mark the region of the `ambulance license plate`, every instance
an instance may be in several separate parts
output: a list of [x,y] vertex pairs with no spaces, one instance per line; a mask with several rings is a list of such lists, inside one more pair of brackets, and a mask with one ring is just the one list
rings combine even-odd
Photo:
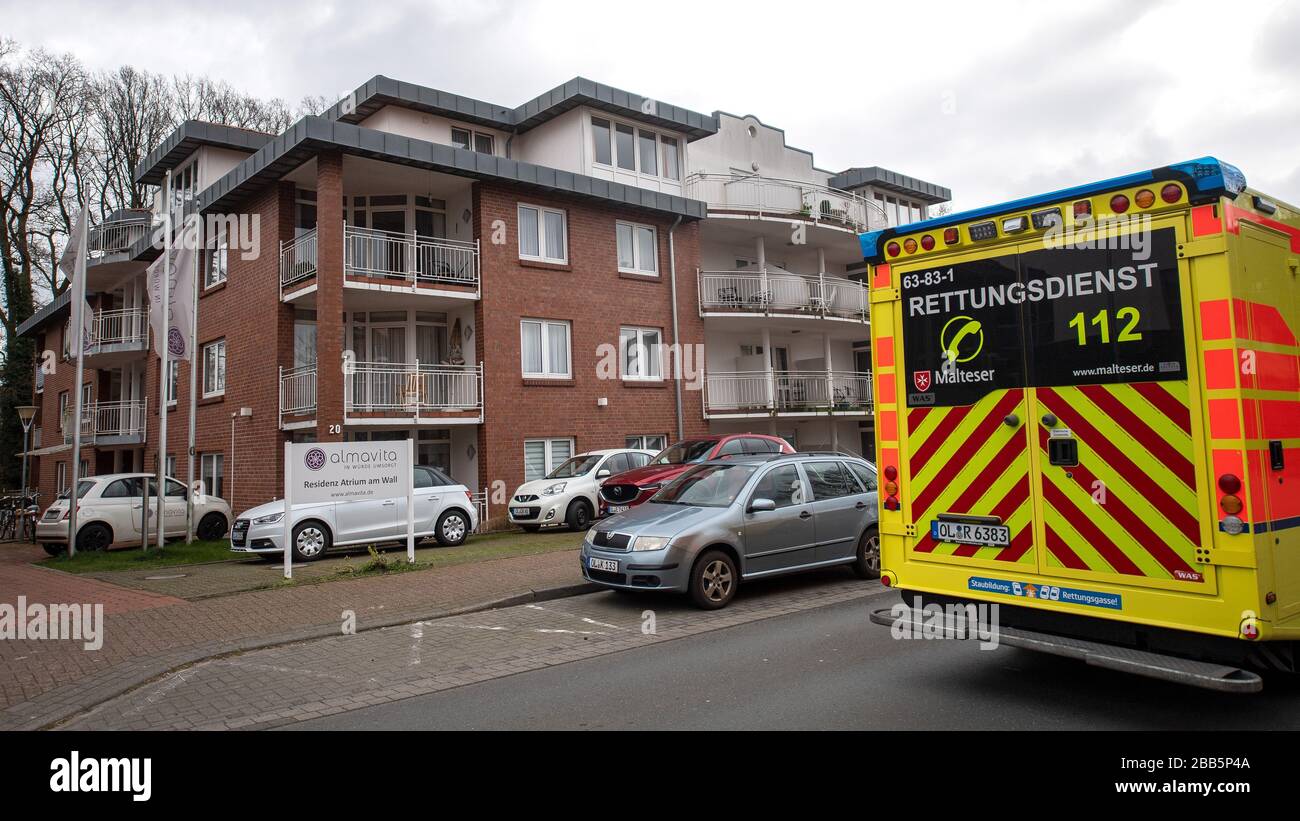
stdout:
[[1010,535],[1008,526],[975,524],[936,520],[931,521],[931,536],[934,541],[983,546],[1010,546]]

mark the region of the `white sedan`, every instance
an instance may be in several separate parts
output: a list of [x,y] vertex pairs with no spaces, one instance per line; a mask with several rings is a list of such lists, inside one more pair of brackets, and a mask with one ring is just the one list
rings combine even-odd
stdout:
[[656,455],[656,451],[636,449],[604,449],[577,455],[564,462],[543,479],[526,482],[517,489],[510,500],[509,521],[527,531],[537,531],[540,527],[564,525],[575,531],[587,530],[598,511],[597,494],[601,481],[610,476],[646,465]]
[[[405,540],[407,531],[406,497],[392,499],[296,504],[293,511],[291,538],[294,548],[293,559],[301,562],[319,559],[332,547],[375,544]],[[459,546],[478,526],[477,507],[468,488],[456,482],[436,467],[414,466],[415,536],[417,540],[433,535],[442,546]],[[284,504],[282,498],[253,508],[238,516],[231,531],[231,550],[238,553],[283,554]]]
[[[88,477],[78,482],[78,532],[76,546],[79,552],[94,551],[123,546],[140,546],[146,506],[143,496],[146,480],[149,488],[148,520],[151,541],[156,539],[157,484],[155,475],[140,473],[123,473]],[[49,555],[59,555],[67,549],[71,510],[67,493],[55,500],[37,522],[36,537]],[[194,497],[195,536],[203,541],[225,537],[231,517],[230,506],[220,498],[195,492]],[[189,493],[182,482],[167,478],[164,499],[164,525],[166,538],[180,538],[186,535],[186,510]]]

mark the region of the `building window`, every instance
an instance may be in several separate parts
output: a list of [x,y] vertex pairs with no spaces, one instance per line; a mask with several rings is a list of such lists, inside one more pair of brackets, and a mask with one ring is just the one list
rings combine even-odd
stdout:
[[210,255],[208,268],[205,276],[204,287],[210,288],[227,280],[228,264],[228,252],[226,234],[222,231],[218,237],[216,244]]
[[630,126],[620,123],[615,123],[615,139],[617,166],[626,170],[635,171],[634,129]]
[[657,451],[661,451],[667,447],[667,435],[636,435],[634,436],[628,436],[625,441],[625,446],[628,448]]
[[680,143],[678,138],[666,136],[655,131],[599,117],[591,117],[593,140],[593,160],[594,164],[676,181],[681,180],[681,164]]
[[657,135],[654,131],[638,130],[639,169],[641,174],[658,175],[657,158]]
[[657,275],[657,236],[655,227],[618,222],[616,226],[618,261],[619,270],[623,272]]
[[521,258],[562,264],[567,262],[567,237],[565,213],[559,210],[523,205],[519,205],[518,212],[519,254]]
[[[174,477],[176,474],[176,457],[173,453],[166,456],[165,464],[164,475],[168,477]],[[169,496],[175,495],[175,494],[169,484],[167,494]]]
[[620,344],[622,371],[622,378],[630,380],[658,380],[662,378],[661,365],[661,332],[657,329],[626,327],[620,329]]
[[71,421],[68,417],[69,395],[69,391],[64,391],[59,394],[58,402],[59,416],[59,429],[62,431],[66,429],[70,429]]
[[209,453],[201,455],[201,477],[206,494],[220,498],[224,498],[224,488],[223,484],[224,462],[223,453]]
[[557,439],[547,439],[525,440],[524,445],[525,473],[525,481],[533,481],[543,478],[573,455],[574,444],[572,439],[559,438]]
[[554,321],[521,319],[521,352],[523,375],[527,377],[544,378],[567,378],[571,377],[570,356],[570,323],[566,321]]
[[204,398],[224,394],[226,381],[226,341],[222,339],[204,346],[203,351],[203,394]]
[[612,165],[611,124],[609,120],[593,117],[591,121],[593,130],[594,160],[597,164],[606,165]]
[[179,360],[172,359],[168,361],[170,378],[167,381],[167,388],[164,393],[168,405],[175,405],[177,401],[179,377]]
[[677,139],[665,136],[660,137],[662,152],[663,177],[674,180],[680,180],[680,164]]
[[452,128],[452,144],[457,147],[486,154],[494,154],[494,137],[490,134],[479,132],[472,132],[468,129]]

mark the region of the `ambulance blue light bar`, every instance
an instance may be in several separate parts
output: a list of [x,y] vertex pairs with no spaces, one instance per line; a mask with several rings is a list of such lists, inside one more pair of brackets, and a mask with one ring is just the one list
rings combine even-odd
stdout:
[[1246,189],[1246,180],[1239,168],[1212,157],[1205,157],[1189,161],[998,204],[882,230],[862,233],[859,237],[863,255],[866,262],[875,263],[883,260],[885,241],[889,238],[938,229],[974,220],[990,219],[1002,214],[1032,209],[1064,201],[1082,198],[1114,189],[1127,188],[1147,183],[1179,181],[1188,187],[1189,198],[1195,203],[1210,201],[1223,196],[1234,198]]

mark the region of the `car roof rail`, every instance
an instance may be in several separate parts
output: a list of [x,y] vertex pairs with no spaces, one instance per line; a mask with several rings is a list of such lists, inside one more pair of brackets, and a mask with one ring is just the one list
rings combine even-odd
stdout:
[[859,455],[851,452],[839,451],[801,451],[794,454],[788,454],[792,456],[810,456],[831,457],[850,458],[865,459],[865,457]]

